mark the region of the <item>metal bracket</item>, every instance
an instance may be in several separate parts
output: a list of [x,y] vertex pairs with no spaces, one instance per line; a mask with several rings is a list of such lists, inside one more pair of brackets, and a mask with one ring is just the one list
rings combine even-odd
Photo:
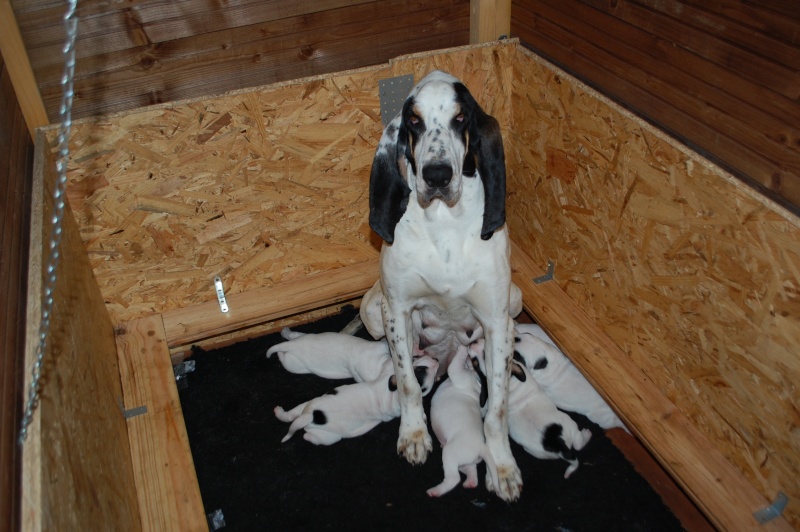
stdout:
[[124,408],[122,411],[124,419],[129,419],[141,415],[146,414],[148,410],[146,405],[126,410]]
[[788,498],[784,493],[779,491],[774,502],[769,506],[757,511],[753,514],[755,518],[760,524],[764,524],[780,516],[782,513],[788,502]]
[[414,74],[410,74],[381,80],[378,81],[380,102],[381,115],[382,121],[384,126],[391,122],[401,111],[405,100],[413,87],[414,81]]
[[225,295],[222,281],[220,277],[216,276],[214,280],[215,289],[218,300],[220,307],[221,313],[227,313],[229,309],[226,299]]
[[548,260],[548,264],[547,273],[543,276],[533,278],[533,282],[536,284],[540,284],[554,279],[554,272],[555,264],[552,260]]

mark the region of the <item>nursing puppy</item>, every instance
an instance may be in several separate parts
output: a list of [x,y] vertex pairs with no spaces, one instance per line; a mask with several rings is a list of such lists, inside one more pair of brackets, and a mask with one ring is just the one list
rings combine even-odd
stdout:
[[628,430],[619,418],[588,381],[563,353],[555,345],[539,325],[532,324],[516,324],[515,349],[522,357],[530,373],[545,393],[551,398],[558,408],[583,415],[604,429],[619,427]]
[[273,346],[266,352],[267,359],[276,353],[282,365],[287,371],[297,374],[313,374],[324,378],[335,379],[353,378],[358,382],[372,381],[393,365],[386,341],[371,341],[345,334],[332,332],[309,334],[292,331],[285,327],[281,332],[286,341]]
[[[316,445],[330,445],[344,438],[353,438],[364,434],[382,422],[392,420],[400,415],[397,387],[392,365],[390,363],[375,380],[339,386],[331,392],[301,404],[288,411],[279,406],[275,406],[274,413],[279,420],[291,423],[289,430],[281,442],[286,442],[297,430],[305,429],[304,439]],[[414,372],[424,396],[430,391],[434,383],[438,365],[436,361],[427,356],[414,361]]]
[[485,442],[480,402],[481,390],[481,383],[469,360],[468,349],[461,345],[447,370],[449,379],[442,382],[432,398],[430,411],[432,428],[442,447],[442,458],[444,473],[444,479],[440,484],[426,491],[430,497],[438,497],[452,490],[460,480],[460,471],[467,476],[462,485],[465,489],[478,486],[477,465],[482,459],[487,465],[487,469],[492,478],[493,483],[497,484],[497,475],[495,463]]
[[534,457],[544,459],[562,459],[570,463],[563,477],[567,478],[580,466],[575,451],[582,449],[591,438],[591,432],[587,429],[580,430],[574,420],[565,413],[558,410],[555,404],[544,392],[530,375],[524,361],[515,355],[515,359],[512,363],[512,373],[510,381],[509,404],[509,436]]

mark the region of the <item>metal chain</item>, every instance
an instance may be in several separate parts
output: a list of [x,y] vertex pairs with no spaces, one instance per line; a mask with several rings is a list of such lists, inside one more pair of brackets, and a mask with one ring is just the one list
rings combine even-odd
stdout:
[[43,286],[43,297],[36,359],[32,369],[30,387],[21,425],[18,443],[23,444],[26,438],[28,429],[39,401],[40,382],[44,357],[46,352],[54,300],[53,296],[57,278],[57,270],[60,258],[60,245],[62,234],[62,222],[65,208],[66,176],[69,157],[69,144],[72,122],[73,88],[75,65],[75,43],[77,32],[78,19],[75,15],[78,0],[68,0],[64,21],[66,40],[63,50],[65,64],[64,73],[61,80],[62,96],[60,111],[60,124],[58,136],[58,155],[56,164],[57,176],[53,196],[54,203],[49,245],[49,254]]

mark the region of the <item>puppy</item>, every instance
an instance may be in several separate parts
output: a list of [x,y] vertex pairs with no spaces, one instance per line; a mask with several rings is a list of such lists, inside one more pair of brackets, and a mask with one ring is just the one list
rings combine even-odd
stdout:
[[477,465],[482,459],[487,464],[487,468],[494,484],[497,485],[497,473],[494,461],[485,442],[480,402],[481,390],[481,383],[468,358],[468,349],[462,345],[458,349],[456,354],[447,370],[449,379],[442,382],[432,398],[430,411],[432,428],[442,447],[442,458],[444,473],[444,479],[440,484],[427,490],[427,494],[432,497],[438,497],[452,490],[460,480],[459,470],[467,476],[462,486],[466,489],[478,486]]
[[280,334],[288,340],[271,347],[267,352],[267,359],[277,352],[280,362],[287,371],[297,374],[314,374],[324,378],[333,379],[353,378],[359,383],[373,380],[393,366],[386,341],[371,341],[341,333],[330,332],[311,334],[292,331],[285,327]]
[[563,477],[567,478],[578,468],[579,462],[575,453],[586,445],[591,437],[591,432],[587,429],[580,430],[574,420],[565,413],[558,410],[554,402],[548,397],[531,376],[521,357],[515,356],[512,365],[512,374],[510,380],[509,403],[509,436],[529,453],[535,457],[543,459],[562,459],[570,463]]
[[[274,410],[276,417],[282,421],[291,423],[289,430],[281,442],[286,442],[297,430],[305,429],[304,439],[316,445],[330,445],[344,438],[356,437],[364,434],[382,422],[388,421],[399,416],[400,412],[396,380],[390,363],[375,380],[339,386],[330,393],[323,395],[301,404],[288,411],[277,405]],[[414,372],[424,396],[431,391],[439,363],[427,356],[414,361]]]
[[583,415],[604,429],[619,427],[628,430],[619,418],[588,381],[538,325],[532,324],[516,324],[515,349],[522,357],[530,373],[545,393],[551,398],[558,408]]

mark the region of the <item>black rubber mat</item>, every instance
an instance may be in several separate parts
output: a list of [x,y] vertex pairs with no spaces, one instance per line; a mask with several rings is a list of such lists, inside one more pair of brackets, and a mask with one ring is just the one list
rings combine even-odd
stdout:
[[[384,423],[360,438],[346,439],[331,446],[314,446],[297,434],[286,443],[280,443],[289,428],[272,414],[276,404],[288,409],[349,381],[332,381],[312,376],[291,374],[284,370],[276,357],[265,358],[267,348],[283,340],[278,333],[212,351],[196,350],[191,358],[197,365],[181,387],[180,398],[206,513],[221,511],[225,531],[346,530],[442,531],[447,530],[515,531],[532,530],[586,531],[657,531],[682,530],[679,522],[642,477],[596,425],[579,415],[573,416],[580,426],[592,429],[592,439],[579,454],[581,466],[569,479],[563,479],[566,461],[534,459],[512,441],[512,448],[524,479],[523,495],[516,503],[505,503],[483,487],[485,467],[479,466],[480,487],[468,490],[459,486],[439,499],[428,498],[426,490],[442,481],[441,451],[434,438],[434,449],[424,466],[412,466],[396,454],[399,420]],[[306,332],[340,331],[358,311],[353,310],[296,328]]]

